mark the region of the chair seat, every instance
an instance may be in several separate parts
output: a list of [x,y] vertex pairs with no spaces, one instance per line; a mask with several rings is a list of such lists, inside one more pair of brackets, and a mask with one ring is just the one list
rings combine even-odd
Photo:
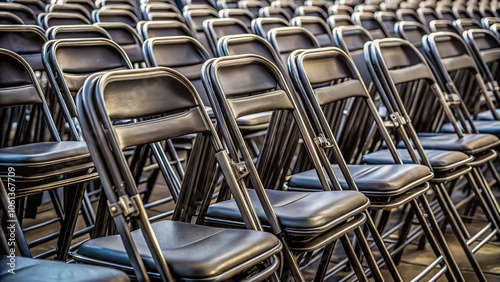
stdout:
[[29,180],[44,179],[51,177],[57,177],[61,175],[76,172],[87,170],[93,167],[93,164],[88,149],[85,142],[71,141],[64,141],[60,142],[44,142],[34,143],[4,148],[0,148],[0,167],[1,168],[0,176],[7,175],[8,171],[5,167],[14,167],[16,172],[13,178]]
[[[251,266],[247,261],[251,261],[255,264],[281,250],[281,243],[275,236],[269,233],[242,229],[224,229],[166,220],[151,224],[165,258],[175,277],[198,279],[216,276],[227,271],[245,264],[245,269]],[[90,240],[82,244],[74,254],[75,259],[84,261],[94,260],[104,264],[116,264],[131,268],[130,260],[119,234]],[[134,241],[148,271],[157,272],[155,264],[140,229],[131,232]],[[256,261],[252,261],[255,257]]]
[[[432,174],[427,166],[412,164],[408,164],[402,165],[398,164],[392,165],[389,164],[385,165],[348,165],[349,170],[359,190],[369,196],[391,196],[400,194],[427,181],[432,178]],[[289,189],[294,189],[323,190],[315,170],[310,170],[292,175],[288,183]],[[349,189],[348,185],[338,165],[332,165],[334,171],[343,189]]]
[[[343,222],[348,218],[360,213],[368,207],[369,202],[363,194],[355,191],[341,191],[307,192],[283,191],[266,189],[266,193],[273,208],[282,227],[289,234],[302,235],[307,233],[310,236],[320,234]],[[207,222],[223,222],[234,226],[242,225],[242,219],[234,200],[229,200],[212,204],[208,210],[206,218]],[[264,211],[259,201],[255,190],[249,188],[248,192],[252,203],[260,220],[265,227],[269,225]]]
[[[478,120],[495,120],[491,111],[487,110],[489,111],[485,111],[478,114],[477,117]],[[496,111],[499,116],[500,116],[500,109],[498,108],[497,107]]]
[[[500,135],[500,121],[492,120],[475,120],[473,122],[478,132],[483,134],[487,134]],[[441,128],[441,132],[450,133],[454,133],[455,131],[451,123],[445,123]]]
[[262,112],[264,113],[260,113],[252,114],[240,117],[237,119],[237,123],[240,129],[247,130],[261,130],[267,128],[272,115],[272,113],[270,112]]
[[[496,136],[489,134],[466,134],[460,139],[456,134],[446,133],[426,133],[422,132],[417,134],[424,149],[430,149],[454,151],[459,151],[471,155],[477,154],[493,148],[499,145],[500,141]],[[401,141],[398,145],[400,147],[404,147]]]
[[[445,170],[451,170],[464,165],[473,160],[473,158],[464,153],[455,151],[435,150],[425,150],[425,153],[433,169],[442,171]],[[393,158],[389,150],[386,149],[367,154],[363,156],[362,161],[363,163],[372,164],[394,164]],[[409,164],[413,163],[413,162],[407,149],[397,149],[398,153],[405,164]]]
[[34,259],[16,256],[15,261],[15,274],[8,273],[10,259],[6,256],[0,256],[0,263],[2,266],[0,272],[0,281],[5,282],[31,281],[44,282],[62,281],[83,282],[106,282],[110,281],[117,282],[125,282],[130,281],[128,276],[123,272],[113,269],[96,266],[79,264],[68,264],[63,262]]

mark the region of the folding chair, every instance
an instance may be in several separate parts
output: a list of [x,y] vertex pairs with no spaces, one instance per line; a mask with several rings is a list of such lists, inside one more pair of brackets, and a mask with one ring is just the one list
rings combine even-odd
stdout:
[[45,8],[46,4],[40,0],[15,0],[11,2],[23,5],[29,8],[30,9],[37,15],[41,13],[45,12]]
[[420,19],[418,15],[415,10],[411,9],[398,9],[396,12],[396,16],[399,21],[405,21],[421,23]]
[[93,25],[73,25],[71,26],[55,26],[50,28],[46,31],[46,35],[49,40],[59,39],[82,38],[103,38],[111,40],[111,36],[103,28]]
[[436,7],[436,12],[438,16],[439,16],[441,20],[446,20],[452,22],[457,19],[450,7],[444,6],[438,6],[440,7]]
[[149,38],[161,37],[176,36],[189,36],[195,38],[195,34],[184,24],[180,22],[176,21],[142,21],[138,23],[137,28],[139,34],[141,38],[145,40]]
[[479,7],[480,13],[481,13],[483,17],[497,17],[490,7],[484,5],[480,5]]
[[10,3],[0,3],[0,11],[7,12],[9,12],[15,15],[21,19],[24,23],[28,25],[32,25],[36,24],[36,16],[34,12],[32,10],[25,6],[20,4]]
[[[314,149],[314,143],[309,135],[308,124],[303,118],[295,100],[290,94],[290,90],[278,68],[262,57],[247,54],[243,56],[223,57],[206,63],[203,80],[206,86],[213,91],[209,96],[226,144],[232,144],[230,155],[245,164],[249,183],[253,189],[248,190],[251,202],[258,206],[257,213],[265,229],[275,234],[279,234],[284,246],[283,254],[286,267],[280,280],[285,282],[290,274],[297,281],[305,281],[298,264],[308,263],[308,253],[322,250],[322,260],[316,273],[315,281],[323,281],[335,240],[340,239],[359,278],[363,281],[367,278],[345,234],[353,229],[360,238],[360,242],[366,242],[358,227],[365,221],[364,211],[368,203],[363,195],[355,191],[296,192],[273,190],[276,183],[269,178],[272,174],[278,174],[278,182],[282,182],[289,163],[272,166],[282,157],[289,158],[288,136],[301,136],[309,150],[311,157],[317,166],[325,190],[331,190]],[[235,122],[237,118],[249,114],[261,113],[269,111],[275,112],[272,124],[266,135],[269,141],[260,156],[256,167],[254,166],[243,139]],[[205,220],[207,224],[219,226],[243,226],[241,216],[234,212],[236,208],[234,200],[225,200],[212,205],[208,208]],[[373,264],[371,252],[365,248],[365,254]],[[235,77],[253,78],[236,83]],[[354,217],[352,221],[345,222],[346,217]],[[293,135],[289,135],[288,131],[294,131]],[[348,207],[340,203],[350,203]],[[313,223],[310,218],[318,218]],[[257,79],[259,84],[252,83]],[[376,266],[373,271],[378,272]]]
[[379,10],[378,6],[374,5],[370,5],[360,4],[354,7],[354,11],[357,12],[371,13],[372,14]]
[[255,34],[259,35],[264,38],[267,38],[267,35],[268,31],[274,28],[279,27],[285,27],[289,26],[289,22],[280,18],[268,17],[269,18],[264,17],[264,18],[260,17],[262,18],[257,18],[252,21],[252,32]]
[[142,14],[142,18],[146,19],[148,14],[152,12],[168,12],[180,14],[180,11],[173,5],[165,3],[148,3],[144,4],[141,4],[140,9],[140,10]]
[[23,20],[14,14],[10,12],[0,12],[0,24],[4,25],[6,24],[10,25],[11,24],[24,24]]
[[240,34],[244,34],[251,33],[250,29],[241,21],[235,18],[222,18],[218,19],[208,19],[203,22],[203,29],[211,50],[213,54],[217,54],[217,42],[219,38],[225,35]]
[[280,8],[286,11],[290,18],[294,17],[295,11],[295,10],[297,7],[297,5],[293,2],[289,1],[285,1],[277,0],[279,1],[275,1],[271,2],[271,7]]
[[351,18],[350,16],[344,15],[331,15],[333,16],[329,16],[326,22],[331,29],[334,29],[335,27],[344,26],[350,26],[354,25],[354,23]]
[[238,2],[238,8],[250,11],[254,16],[255,18],[258,17],[259,17],[259,10],[265,7],[260,1],[249,0],[245,0],[243,1]]
[[397,36],[394,29],[395,24],[399,21],[397,18],[395,13],[391,12],[381,11],[377,11],[379,12],[374,13],[374,16],[377,21],[386,29],[390,36],[391,37],[397,37]]
[[35,71],[44,71],[41,58],[41,50],[47,39],[43,31],[39,26],[31,25],[2,25],[0,28],[0,48],[6,49],[14,52],[21,56],[30,66]]
[[321,0],[305,0],[304,3],[305,6],[309,6],[318,7],[322,9],[325,13],[328,13],[328,9],[332,4],[333,3]]
[[47,13],[52,12],[65,13],[76,14],[80,15],[84,17],[89,20],[91,19],[90,14],[87,9],[78,4],[48,4],[45,8]]
[[270,17],[279,18],[284,20],[288,22],[291,19],[287,12],[283,9],[281,8],[273,7],[267,6],[269,7],[263,7],[263,8],[259,10],[258,16],[261,17],[265,18]]
[[422,23],[427,26],[429,26],[430,22],[434,20],[438,20],[440,19],[434,8],[419,8],[418,10],[417,8],[417,13],[421,23]]
[[[97,178],[97,173],[93,172],[93,165],[85,142],[69,141],[61,141],[34,72],[23,58],[11,51],[1,49],[0,54],[2,62],[1,106],[2,126],[0,157],[1,177],[10,191],[13,185],[16,191],[11,198],[17,202],[15,211],[21,221],[29,212],[24,209],[25,197],[39,194],[45,191],[51,191],[52,200],[57,216],[53,221],[61,223],[59,232],[42,236],[24,246],[19,246],[22,255],[31,256],[29,248],[34,247],[57,238],[57,249],[41,253],[38,257],[45,257],[55,254],[58,260],[66,260],[83,198],[86,184],[90,181]],[[53,193],[56,188],[64,188],[65,193],[64,202],[59,202]]]
[[303,16],[299,16],[292,19],[290,23],[291,26],[295,26],[302,27],[310,31],[314,36],[322,48],[323,47],[329,47],[333,46],[333,40],[332,36],[331,31],[327,25],[324,20],[316,17]]
[[456,27],[457,26],[454,26],[452,22],[447,20],[435,20],[430,22],[429,28],[431,32],[442,32],[440,31],[448,32],[452,32],[458,34],[459,34],[459,32]]
[[388,31],[386,30],[384,26],[377,21],[372,13],[362,12],[356,12],[352,15],[353,21],[354,23],[363,27],[368,30],[374,39],[377,39],[386,38],[390,36]]
[[238,8],[238,2],[240,1],[232,0],[217,0],[216,3],[217,10],[230,9],[234,9]]
[[464,19],[469,18],[469,16],[465,7],[455,5],[455,6],[452,7],[452,11],[455,17],[455,19]]
[[474,19],[458,19],[453,22],[459,32],[459,34],[463,34],[463,32],[472,29],[482,29],[480,22]]
[[336,4],[332,5],[328,8],[328,13],[330,16],[335,15],[345,15],[350,17],[354,11],[352,8],[346,5]]
[[[90,14],[96,7],[95,2],[91,0],[60,0],[57,2],[67,4],[78,4],[85,8]],[[30,0],[20,0],[23,1],[32,1]]]
[[422,37],[430,33],[425,26],[421,24],[416,22],[411,22],[403,21],[396,24],[395,30],[399,37],[412,43],[421,53],[421,54],[425,54],[422,41]]
[[132,14],[139,19],[141,19],[143,18],[140,11],[134,6],[127,5],[123,4],[109,4],[111,5],[106,5],[94,10],[105,11],[110,11],[108,10],[117,11],[126,11]]
[[251,23],[255,16],[247,10],[241,9],[223,9],[219,11],[219,17],[222,18],[230,18],[237,19],[244,23],[249,30],[251,29]]
[[324,20],[328,17],[327,13],[322,9],[318,7],[312,6],[300,6],[295,9],[294,16],[309,16],[318,17]]
[[93,24],[100,27],[109,33],[113,41],[117,43],[126,53],[131,62],[137,67],[142,67],[143,62],[145,61],[142,52],[142,46],[143,42],[141,38],[137,32],[135,28],[127,24],[118,22],[113,23],[109,22],[98,23]]
[[49,12],[42,15],[38,17],[40,22],[40,26],[46,30],[53,26],[74,25],[89,25],[92,23],[88,19],[81,15],[77,14],[66,13],[54,12]]
[[492,25],[496,23],[500,23],[500,19],[499,19],[495,17],[484,17],[481,21],[482,27],[485,29],[489,29]]
[[183,13],[187,26],[191,28],[196,35],[196,37],[209,52],[213,55],[211,46],[209,40],[205,34],[203,24],[204,20],[211,19],[217,19],[219,15],[215,12],[210,10],[190,10],[192,11],[187,11]]
[[104,7],[104,6],[115,5],[126,5],[132,7],[136,7],[136,2],[132,0],[99,0],[95,1],[96,6],[98,9]]
[[93,23],[124,23],[134,28],[135,28],[139,20],[132,12],[125,10],[99,10],[101,9],[92,11],[92,19]]
[[469,17],[469,18],[474,19],[480,23],[483,17],[483,16],[481,12],[477,6],[468,6],[466,9],[467,13]]
[[[407,217],[399,238],[399,242],[394,246],[396,250],[400,248],[399,244],[407,239],[409,232],[407,225],[415,214],[420,225],[430,242],[437,259],[414,279],[420,279],[429,274],[431,268],[444,257],[444,262],[449,268],[448,279],[461,279],[460,271],[444,239],[444,235],[439,231],[438,224],[432,213],[425,194],[430,185],[426,182],[433,176],[428,167],[419,164],[415,159],[412,164],[403,164],[394,144],[379,115],[376,107],[363,84],[353,62],[345,53],[335,48],[295,51],[289,61],[289,66],[297,84],[298,92],[308,113],[319,118],[313,122],[314,131],[323,132],[329,141],[338,145],[341,152],[346,152],[348,159],[357,159],[349,153],[355,151],[361,153],[366,143],[375,140],[367,140],[374,130],[378,131],[390,151],[387,158],[393,158],[393,165],[383,164],[347,164],[346,168],[351,172],[354,181],[359,190],[369,198],[372,204],[370,209],[379,211],[388,217],[388,209],[402,207],[409,203],[412,208]],[[288,183],[289,189],[317,189],[316,181],[307,179],[306,175],[310,177],[310,171],[293,174]],[[343,158],[333,146],[325,152],[331,161]],[[342,169],[343,162],[339,161],[336,170]],[[342,112],[349,117],[342,123]],[[345,190],[347,178],[340,182]],[[378,228],[381,234],[385,228],[384,224]],[[352,140],[360,140],[359,145],[353,144]],[[394,176],[400,172],[406,177]],[[464,155],[465,162],[472,159]],[[413,173],[411,179],[404,179]],[[442,271],[433,277],[443,275]],[[428,222],[423,215],[427,215]]]
[[[45,260],[16,255],[17,254],[11,252],[12,247],[16,248],[26,245],[24,235],[19,227],[21,226],[16,215],[9,210],[9,203],[12,198],[8,196],[7,189],[0,180],[0,207],[4,216],[9,216],[9,226],[14,228],[10,230],[15,230],[15,241],[10,240],[10,234],[3,227],[0,231],[0,263],[5,266],[0,272],[0,277],[4,282],[29,281],[36,277],[40,281],[54,281],[62,277],[69,278],[76,282],[90,282],[105,281],[128,282],[131,281],[125,273],[117,270],[87,265],[68,264],[63,262]],[[14,267],[9,273],[11,262]]]
[[[92,239],[82,244],[73,256],[76,260],[123,269],[141,281],[153,279],[165,281],[208,281],[237,280],[260,281],[272,276],[279,266],[279,262],[275,255],[280,252],[282,246],[279,240],[271,234],[262,232],[258,219],[236,172],[232,167],[231,159],[223,148],[195,90],[188,80],[177,72],[164,68],[116,71],[101,76],[97,75],[87,80],[77,101],[83,131],[90,148],[92,157],[100,174],[107,201],[119,234]],[[122,151],[125,147],[149,144],[153,148],[159,149],[159,142],[190,133],[197,134],[195,161],[190,162],[187,169],[187,176],[180,191],[171,191],[180,193],[173,219],[151,223],[145,210],[131,171]],[[219,165],[249,230],[225,229],[192,224],[194,213],[199,200],[205,205],[210,201],[215,171]],[[169,162],[161,149],[154,153],[159,164]],[[126,219],[132,219],[137,222],[139,228],[131,231]],[[140,109],[127,107],[128,103],[141,104]],[[112,122],[132,119],[133,123]]]
[[320,46],[316,39],[309,31],[304,28],[300,27],[286,27],[282,28],[275,28],[269,31],[268,36],[268,40],[271,44],[276,52],[276,53],[280,55],[281,61],[284,65],[287,62],[288,58],[293,51],[300,49],[306,49],[319,48]]

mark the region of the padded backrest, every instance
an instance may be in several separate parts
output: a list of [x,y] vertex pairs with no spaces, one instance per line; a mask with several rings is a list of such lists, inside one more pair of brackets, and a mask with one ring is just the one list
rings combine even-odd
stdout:
[[287,21],[287,23],[291,19],[289,15],[284,9],[276,7],[264,7],[260,9],[259,12],[258,16],[261,17],[273,17],[282,19]]
[[201,74],[202,65],[210,58],[209,54],[201,44],[193,38],[185,36],[176,36],[174,37],[154,38],[146,40],[144,44],[144,52],[149,66],[159,66],[173,68],[181,73],[189,79],[196,89],[205,105],[210,105],[205,89],[202,82],[202,72]]
[[49,12],[44,15],[42,19],[42,26],[46,29],[47,29],[54,26],[71,25],[80,25],[91,24],[90,21],[81,15],[77,14],[66,13],[54,12]]
[[[160,141],[188,134],[204,132],[209,130],[203,111],[196,96],[196,91],[187,80],[175,71],[163,68],[132,70],[107,73],[102,76],[96,86],[97,99],[102,100],[105,107],[105,112],[111,120],[124,120],[137,119],[135,123],[130,123],[114,125],[114,133],[121,148]],[[180,111],[184,114],[179,115]]]
[[433,22],[432,20],[429,26],[431,32],[445,31],[446,32],[453,32],[459,34],[459,32],[455,26],[454,27],[453,23],[447,20],[434,20]]
[[417,12],[421,22],[426,25],[428,26],[432,20],[439,20],[439,17],[435,10],[436,9],[423,7],[418,9],[417,8]]
[[233,18],[226,18],[222,19],[213,19],[205,20],[203,24],[204,26],[204,31],[209,43],[211,49],[214,54],[218,53],[216,49],[218,39],[226,35],[242,34],[251,33],[251,32],[244,23],[237,19]]
[[268,35],[269,37],[268,39],[277,53],[279,53],[283,64],[286,64],[289,56],[293,51],[300,49],[304,49],[319,48],[319,44],[312,34],[307,30],[303,28],[299,27],[287,27],[283,28],[276,28],[271,30]]
[[377,21],[372,13],[362,12],[355,12],[352,16],[353,20],[355,24],[363,26],[364,28],[368,30],[374,39],[379,39],[389,37],[389,34],[387,30]]
[[0,14],[0,24],[4,25],[5,24],[24,24],[23,20],[14,14],[10,12],[5,12],[1,11]]
[[251,23],[255,16],[247,10],[241,9],[224,9],[219,11],[219,17],[222,18],[232,18],[237,19],[244,23],[246,27],[250,30],[251,28]]
[[4,25],[0,27],[0,48],[10,50],[18,54],[25,59],[34,71],[42,71],[44,70],[41,59],[41,51],[43,45],[47,40],[43,30],[39,27],[34,25]]
[[55,26],[50,28],[45,32],[49,40],[56,39],[84,38],[105,38],[111,40],[111,36],[102,28],[97,26],[91,25],[74,25],[70,26]]
[[396,23],[399,21],[397,18],[395,13],[391,12],[381,11],[377,11],[379,12],[374,13],[374,16],[377,21],[386,29],[390,36],[391,37],[397,37],[397,35],[394,28]]
[[14,14],[18,17],[26,24],[31,25],[36,24],[36,16],[34,12],[32,10],[25,6],[20,4],[10,3],[0,3],[0,11],[13,13]]
[[364,49],[364,45],[368,42],[373,40],[373,39],[368,31],[362,27],[358,26],[348,26],[344,27],[338,27],[333,30],[335,45],[340,48],[350,56],[354,62],[366,86],[369,87],[372,81],[367,65],[365,61]]
[[138,24],[138,29],[143,39],[158,37],[173,36],[190,36],[195,37],[194,33],[184,24],[180,22],[176,21],[146,21]]
[[142,52],[142,40],[134,28],[124,23],[97,23],[94,24],[106,30],[110,35],[113,41],[115,42],[125,51],[131,62],[136,63],[144,62],[144,58]]
[[257,18],[252,21],[252,32],[263,37],[263,38],[267,38],[267,35],[268,31],[274,28],[279,27],[286,27],[290,24],[288,22],[280,18],[269,17],[267,18]]
[[328,26],[332,29],[336,27],[343,26],[350,26],[354,25],[354,23],[349,15],[333,15],[328,17],[327,22]]
[[93,21],[94,23],[99,22],[124,23],[134,28],[139,20],[134,14],[129,11],[123,10],[94,10],[92,14]]
[[313,34],[320,45],[320,47],[329,47],[333,46],[333,38],[330,30],[325,21],[320,18],[316,17],[306,16],[299,16],[292,19],[290,23],[291,26],[297,26],[305,28]]

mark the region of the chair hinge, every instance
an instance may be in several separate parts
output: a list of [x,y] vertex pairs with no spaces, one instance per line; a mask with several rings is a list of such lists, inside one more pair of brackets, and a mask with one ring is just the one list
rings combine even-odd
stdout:
[[318,134],[314,139],[314,140],[318,146],[319,145],[322,148],[329,148],[333,146],[330,140],[323,135],[325,134]]
[[405,118],[400,115],[399,112],[394,112],[389,115],[389,117],[391,120],[389,124],[386,121],[386,126],[390,127],[394,127],[397,128],[401,126],[406,124],[406,122]]
[[448,105],[451,106],[456,106],[460,105],[461,101],[461,99],[459,95],[454,93],[449,93],[451,94],[446,94],[446,100]]
[[125,217],[132,216],[137,216],[139,213],[139,211],[136,199],[139,195],[136,195],[131,197],[127,196],[129,195],[119,196],[118,202],[111,204],[110,204],[108,200],[108,206],[112,217],[123,214]]
[[249,171],[245,162],[241,162],[235,163],[236,162],[231,162],[231,165],[236,178],[238,179],[236,180],[240,180],[249,174]]

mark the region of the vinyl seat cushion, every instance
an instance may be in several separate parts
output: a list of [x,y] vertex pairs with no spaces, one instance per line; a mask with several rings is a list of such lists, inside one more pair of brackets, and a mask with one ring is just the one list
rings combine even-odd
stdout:
[[[425,150],[425,153],[433,169],[438,170],[450,170],[463,165],[472,160],[470,156],[464,153],[455,151],[435,150],[428,149],[430,150]],[[362,163],[373,164],[394,164],[393,157],[388,149],[385,149],[364,155],[362,159]],[[413,163],[413,162],[407,149],[397,149],[397,151],[402,160],[404,164],[409,164]]]
[[[433,133],[421,132],[417,134],[423,148],[428,149],[459,151],[471,155],[477,154],[493,148],[500,144],[500,140],[495,135],[487,134],[466,134],[460,139],[456,134],[450,133]],[[397,144],[400,148],[405,146],[401,142]]]
[[[500,121],[492,120],[475,120],[477,121],[473,121],[474,124],[479,133],[483,134],[487,134],[500,135]],[[451,123],[445,123],[441,128],[441,132],[448,133],[454,133],[455,131]]]
[[2,266],[0,269],[0,281],[5,282],[17,282],[21,281],[42,282],[64,281],[81,282],[126,282],[130,281],[128,276],[123,272],[113,269],[90,265],[76,264],[72,264],[56,261],[33,259],[16,256],[15,263],[15,275],[7,272],[9,268],[7,265],[10,260],[7,256],[0,256],[0,263]]
[[[482,112],[477,115],[477,120],[494,120],[494,118],[492,112],[488,110],[489,111],[486,111]],[[496,111],[499,116],[500,116],[500,109],[497,108]]]
[[[269,233],[250,230],[236,229],[226,229],[197,225],[181,222],[165,220],[151,224],[164,256],[175,276],[187,278],[196,278],[213,277],[259,256],[266,254],[270,250],[279,251],[282,245],[275,236]],[[129,258],[119,235],[113,235],[89,240],[83,244],[75,253],[75,258],[81,257],[98,260],[105,263],[114,263],[131,267]],[[148,271],[157,272],[155,264],[140,229],[131,232],[131,233]]]

